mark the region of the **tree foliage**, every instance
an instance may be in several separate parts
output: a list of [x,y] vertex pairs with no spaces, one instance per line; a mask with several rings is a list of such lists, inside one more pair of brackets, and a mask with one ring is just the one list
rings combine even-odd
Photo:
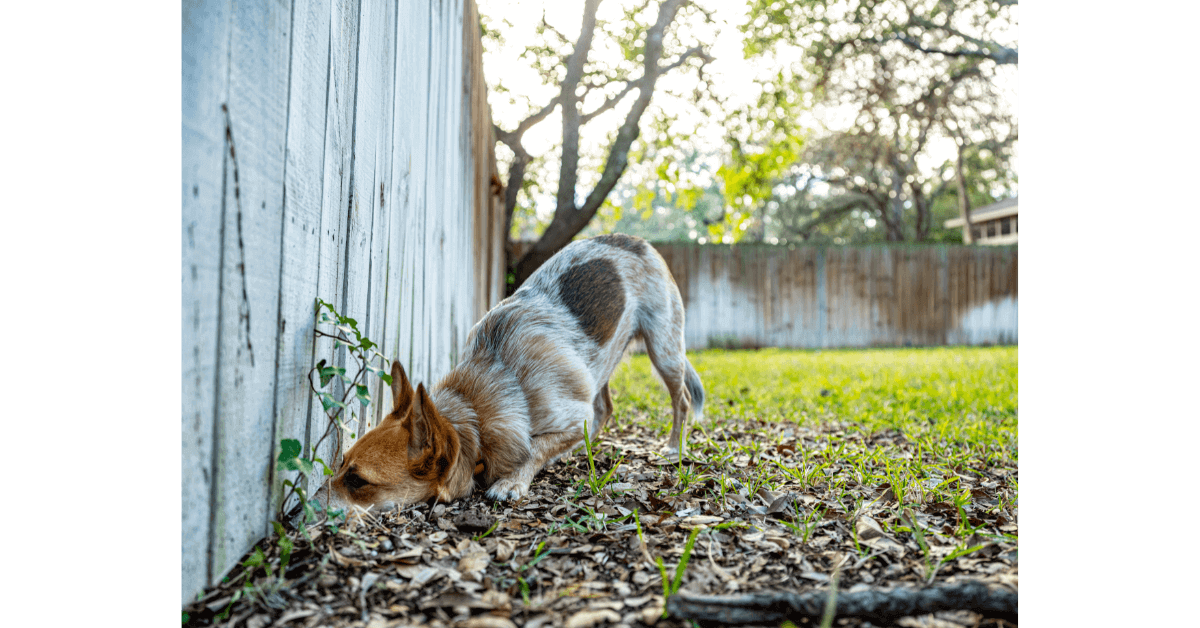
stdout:
[[[521,54],[551,91],[528,101],[528,114],[509,130],[497,127],[498,138],[510,151],[506,205],[510,237],[538,238],[520,259],[509,257],[517,283],[574,236],[617,230],[659,239],[853,242],[958,240],[962,232],[940,228],[946,219],[1015,193],[1016,118],[1008,102],[1017,62],[1016,1],[874,0],[747,0],[739,28],[746,74],[754,76],[754,89],[733,94],[709,74],[715,11],[690,1],[607,0],[608,14],[597,13],[598,0],[586,1],[580,38],[572,39],[544,20]],[[553,149],[535,155],[524,149],[522,138],[531,127],[561,118],[562,130]],[[495,92],[517,98],[497,82]],[[504,34],[490,27],[487,35],[498,40]],[[645,43],[658,40],[661,32],[662,50]]]
[[[748,22],[744,26],[746,57],[800,58],[790,75],[779,73],[774,91],[814,94],[817,107],[825,111],[825,128],[813,133],[802,154],[768,192],[754,197],[762,222],[775,225],[774,235],[803,239],[925,241],[934,239],[945,216],[946,198],[954,198],[960,211],[971,206],[971,193],[959,194],[960,173],[964,190],[986,188],[992,198],[1012,192],[1016,180],[1010,166],[1017,135],[1016,121],[997,85],[998,73],[1017,62],[1017,46],[1003,39],[1015,28],[1015,2],[948,2],[941,0],[752,0]],[[951,141],[964,159],[951,162],[952,172],[929,163],[934,143]],[[733,164],[753,164],[733,151]],[[840,124],[828,123],[839,114],[846,119]]]

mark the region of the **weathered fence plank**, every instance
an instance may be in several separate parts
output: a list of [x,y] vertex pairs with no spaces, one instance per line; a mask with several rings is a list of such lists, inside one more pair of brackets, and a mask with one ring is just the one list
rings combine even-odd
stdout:
[[226,101],[226,136],[224,213],[217,376],[216,457],[211,519],[211,572],[227,572],[245,551],[245,538],[264,534],[268,521],[270,466],[272,446],[278,307],[283,177],[291,13],[290,2],[234,4],[229,61],[229,92]]
[[[291,55],[291,84],[289,90],[285,169],[279,304],[279,336],[276,382],[298,382],[293,386],[277,386],[275,404],[275,437],[271,440],[274,458],[278,457],[280,440],[294,439],[307,446],[312,397],[305,380],[313,361],[314,306],[318,293],[322,244],[322,214],[326,128],[326,96],[328,92],[331,8],[330,0],[297,0],[293,9]],[[277,510],[283,495],[282,487],[275,479],[273,465],[271,511]]]
[[689,350],[720,346],[839,347],[1013,343],[1017,342],[1016,311],[1017,297],[1016,248],[893,245],[860,247],[819,247],[754,245],[710,246],[659,242],[655,246],[663,256],[675,278],[686,307],[686,340]]
[[227,2],[190,0],[183,5],[183,29],[189,33],[182,50],[182,143],[189,148],[182,155],[182,389],[182,514],[182,564],[184,599],[209,579],[210,504],[213,472],[213,436],[215,423],[218,304],[220,297],[220,274],[224,152],[225,148],[224,119],[221,109],[227,95],[230,8]]
[[[183,9],[183,306],[182,539],[184,600],[222,575],[266,532],[283,495],[273,467],[282,438],[301,440],[306,454],[329,426],[319,403],[313,403],[305,376],[316,361],[336,355],[329,340],[313,341],[314,300],[322,297],[353,318],[389,358],[398,356],[417,380],[430,384],[449,370],[472,322],[499,298],[504,284],[494,282],[495,254],[502,246],[499,230],[475,225],[499,222],[499,192],[489,186],[495,172],[474,2],[398,3],[382,0],[306,0],[247,3],[186,1]],[[375,385],[375,421],[391,407],[386,387]],[[331,464],[338,464],[333,437],[314,453]],[[318,469],[306,484],[311,495],[323,479]]]

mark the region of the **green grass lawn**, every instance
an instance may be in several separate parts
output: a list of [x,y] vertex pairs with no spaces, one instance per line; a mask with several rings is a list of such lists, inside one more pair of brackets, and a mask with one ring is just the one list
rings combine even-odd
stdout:
[[[691,457],[709,464],[710,473],[723,481],[737,473],[727,462],[741,456],[764,455],[771,464],[756,464],[754,482],[771,490],[817,489],[845,499],[843,510],[851,514],[866,499],[856,487],[889,485],[896,500],[891,511],[898,513],[911,504],[966,504],[968,516],[975,511],[1005,512],[1016,501],[1017,431],[1017,349],[1013,347],[802,351],[798,350],[705,351],[689,354],[708,393],[703,418],[692,425]],[[612,387],[618,421],[630,420],[657,431],[665,440],[670,402],[645,355],[635,355],[613,376]],[[975,482],[962,483],[963,477],[974,477],[989,488],[981,492]],[[957,532],[971,532],[970,515]]]

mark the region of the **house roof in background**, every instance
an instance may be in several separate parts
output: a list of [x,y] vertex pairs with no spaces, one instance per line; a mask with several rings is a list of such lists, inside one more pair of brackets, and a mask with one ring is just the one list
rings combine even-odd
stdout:
[[[1018,214],[1018,197],[1012,197],[972,210],[970,214],[972,222],[977,222],[1001,218]],[[948,220],[943,223],[946,228],[962,227],[965,221],[961,217],[957,217]]]

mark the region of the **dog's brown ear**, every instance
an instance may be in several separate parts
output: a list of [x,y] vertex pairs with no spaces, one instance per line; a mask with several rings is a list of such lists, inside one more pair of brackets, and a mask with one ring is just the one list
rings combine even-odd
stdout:
[[410,472],[414,478],[426,480],[443,478],[457,458],[459,451],[459,441],[457,433],[446,419],[440,415],[422,383],[418,385],[416,393],[417,403],[408,420],[411,434],[409,445]]
[[391,373],[391,389],[393,397],[392,413],[399,412],[398,416],[404,416],[407,412],[408,407],[412,405],[414,392],[404,370],[398,360],[392,362]]

